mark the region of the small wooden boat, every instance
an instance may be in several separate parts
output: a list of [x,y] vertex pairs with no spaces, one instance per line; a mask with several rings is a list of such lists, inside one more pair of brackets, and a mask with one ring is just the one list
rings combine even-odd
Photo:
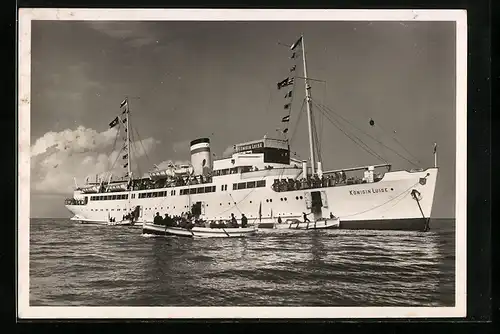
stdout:
[[149,234],[165,236],[173,236],[199,238],[233,238],[246,237],[254,234],[258,231],[256,227],[247,227],[243,228],[239,227],[216,227],[212,228],[208,227],[199,227],[195,226],[190,229],[179,227],[170,227],[149,223],[143,223],[143,234]]
[[329,229],[340,228],[340,222],[339,218],[328,218],[330,219],[325,219],[309,222],[303,222],[297,219],[288,219],[284,222],[280,224],[276,222],[274,223],[270,223],[268,222],[258,225],[259,228],[282,229],[303,230],[308,230]]
[[130,219],[126,219],[116,222],[117,221],[108,222],[107,226],[108,225],[113,226],[131,226],[135,224],[136,224],[136,222]]
[[331,218],[327,219],[308,222],[303,222],[297,219],[288,220],[283,224],[277,224],[276,228],[283,229],[291,229],[308,230],[315,229],[313,230],[322,229],[328,229],[339,228],[340,224],[340,220],[337,218]]

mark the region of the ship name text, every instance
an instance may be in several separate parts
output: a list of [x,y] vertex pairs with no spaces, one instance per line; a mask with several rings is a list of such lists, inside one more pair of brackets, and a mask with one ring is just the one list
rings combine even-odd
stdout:
[[355,190],[351,190],[349,191],[350,195],[360,195],[371,194],[384,193],[389,192],[389,189],[387,188],[371,188],[373,189]]

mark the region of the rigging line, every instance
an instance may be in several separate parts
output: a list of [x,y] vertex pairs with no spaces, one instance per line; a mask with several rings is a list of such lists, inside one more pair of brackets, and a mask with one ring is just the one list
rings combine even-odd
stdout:
[[144,148],[143,143],[142,145],[142,140],[139,134],[137,129],[134,126],[134,129],[136,132],[139,139],[139,143],[140,143],[143,149],[145,155],[147,159],[149,164],[151,165],[151,162],[145,149]]
[[336,115],[341,118],[348,123],[353,127],[366,135],[378,143],[396,154],[411,164],[417,167],[418,167],[418,165],[414,163],[414,162],[407,158],[402,155],[395,150],[389,147],[369,134],[360,129],[351,123],[340,115],[336,113],[330,108],[326,106],[319,104],[328,111]]
[[[394,135],[390,134],[390,137],[397,143],[401,146],[406,153],[418,163],[420,163],[422,162],[418,159],[407,150],[406,148]],[[382,131],[388,134],[389,134],[389,131],[385,130],[378,122],[374,124],[379,127]]]
[[117,155],[117,156],[110,169],[110,174],[113,169],[115,165],[123,150],[123,148],[121,148]]
[[[324,110],[319,106],[318,107],[319,110],[324,113],[326,119],[330,121],[334,126],[357,145],[359,146],[368,153],[373,156],[386,163],[388,162],[385,159],[379,155],[365,143],[355,135],[353,133],[352,137],[353,135],[358,141],[354,139],[339,126],[341,125],[336,124]],[[317,105],[314,101],[315,105]]]
[[345,135],[355,143],[367,152],[378,159],[386,163],[388,162],[386,159],[379,154],[367,144],[360,138],[354,134],[352,133],[351,132],[351,136],[345,131],[341,129],[341,125],[334,122],[338,122],[338,120],[333,121],[330,117],[326,112],[325,110],[321,110],[321,107],[320,109],[321,111],[325,113],[325,117],[333,124]]
[[300,109],[297,121],[295,124],[295,127],[290,138],[290,145],[291,145],[293,140],[295,137],[296,129],[297,131],[298,127],[301,117],[303,114],[304,107],[306,99],[304,97],[302,104],[301,109]]
[[[139,155],[137,151],[137,148],[135,144],[135,139],[133,131],[130,134],[130,142],[129,144],[131,149],[130,151],[135,157],[134,161],[135,159],[137,162],[137,170],[140,178],[142,179],[142,173],[139,162]],[[133,148],[133,152],[132,150]]]
[[311,113],[312,123],[313,135],[316,146],[315,144],[316,151],[315,153],[318,158],[318,162],[322,160],[321,155],[321,145],[318,138],[318,134],[316,124],[314,117],[314,113]]
[[[213,216],[217,216],[220,215],[229,211],[235,206],[236,206],[244,200],[252,193],[257,189],[256,187],[254,188],[240,200],[235,204],[231,207],[223,211],[222,211],[215,215]],[[259,180],[258,181],[261,181],[265,179],[269,174],[270,171],[266,171],[268,172]],[[229,192],[228,194],[231,196],[232,196]],[[257,182],[257,180],[255,181],[256,182]]]

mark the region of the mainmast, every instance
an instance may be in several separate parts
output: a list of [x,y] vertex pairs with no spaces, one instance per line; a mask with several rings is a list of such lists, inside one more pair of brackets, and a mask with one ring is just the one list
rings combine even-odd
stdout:
[[127,142],[127,146],[126,144],[127,152],[127,175],[129,182],[131,181],[132,177],[131,173],[130,156],[130,110],[128,100],[128,98],[126,98],[126,108],[127,120],[126,124]]
[[292,45],[293,50],[299,43],[301,44],[303,61],[304,80],[305,84],[305,93],[307,112],[308,123],[309,141],[311,167],[311,169],[313,176],[315,173],[315,155],[313,135],[313,130],[312,107],[310,91],[311,87],[309,84],[307,70],[306,56],[304,38],[302,34],[300,38],[301,39]]

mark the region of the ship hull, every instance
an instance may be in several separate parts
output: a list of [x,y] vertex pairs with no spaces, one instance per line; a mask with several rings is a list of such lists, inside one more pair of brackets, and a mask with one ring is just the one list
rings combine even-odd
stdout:
[[[138,205],[140,209],[139,221],[152,221],[156,213],[174,215],[180,215],[191,210],[193,205],[198,204],[203,220],[228,220],[232,212],[239,219],[242,212],[247,216],[249,224],[275,224],[280,216],[283,222],[290,218],[302,220],[303,212],[307,213],[311,222],[327,218],[332,214],[340,219],[340,229],[408,230],[421,231],[426,230],[431,216],[438,168],[430,168],[419,172],[398,171],[386,173],[381,181],[377,182],[278,192],[271,188],[275,175],[258,175],[259,178],[252,178],[252,173],[215,178],[213,184],[195,185],[189,187],[214,186],[216,192],[180,195],[180,190],[188,187],[167,188],[128,192],[129,200],[89,200],[86,205],[65,205],[73,214],[81,220],[107,224],[110,217],[120,220]],[[234,190],[231,185],[253,180],[266,180],[266,186],[261,188]],[[140,198],[139,193],[152,193],[150,198]],[[222,185],[227,185],[227,191],[221,191]]]

